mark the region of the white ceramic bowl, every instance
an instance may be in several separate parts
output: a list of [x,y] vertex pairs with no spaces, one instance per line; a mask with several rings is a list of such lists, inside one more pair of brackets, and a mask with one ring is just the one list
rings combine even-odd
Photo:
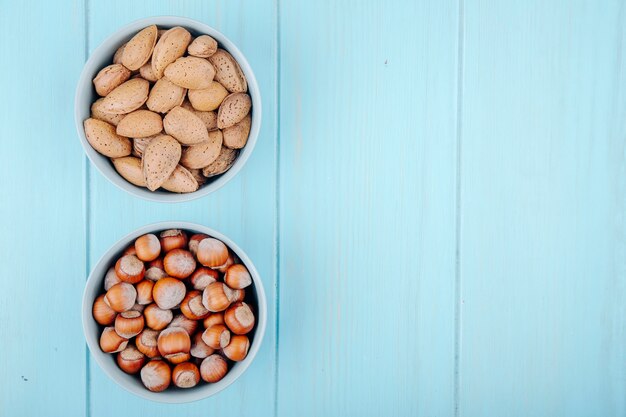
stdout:
[[[260,129],[262,113],[261,98],[259,88],[253,72],[245,57],[239,50],[228,38],[218,31],[200,22],[187,18],[171,16],[160,16],[147,18],[133,22],[119,29],[94,50],[85,65],[78,83],[75,98],[75,124],[83,149],[94,166],[112,183],[126,192],[147,200],[163,202],[176,202],[189,201],[209,194],[220,188],[234,177],[243,167],[254,149]],[[119,46],[126,42],[141,29],[154,23],[161,28],[168,28],[176,26],[183,26],[194,35],[207,34],[217,40],[221,47],[231,53],[239,64],[247,79],[249,93],[252,101],[252,121],[250,133],[246,146],[241,150],[233,166],[226,173],[210,179],[194,193],[178,194],[160,190],[152,192],[144,188],[135,186],[127,181],[117,173],[109,159],[95,151],[87,141],[83,127],[83,121],[89,117],[91,105],[98,97],[93,87],[92,80],[100,69],[112,63],[112,57]]]
[[[266,329],[267,311],[267,303],[262,282],[257,271],[248,257],[237,245],[224,235],[209,228],[198,224],[183,222],[161,222],[142,227],[125,236],[117,242],[102,256],[93,269],[87,281],[83,296],[82,311],[82,323],[87,343],[93,357],[105,373],[120,386],[132,393],[150,400],[167,403],[183,403],[199,400],[214,395],[227,387],[240,377],[253,361],[260,347]],[[255,328],[248,335],[250,339],[250,346],[248,355],[243,361],[234,363],[225,377],[217,383],[209,384],[203,382],[194,388],[186,389],[179,389],[172,385],[164,392],[152,392],[144,387],[138,375],[130,375],[123,372],[116,364],[115,355],[102,352],[99,346],[99,340],[102,327],[94,319],[92,315],[92,305],[96,297],[104,292],[103,283],[104,277],[108,269],[129,245],[138,237],[147,233],[152,233],[172,228],[185,230],[191,233],[203,233],[222,241],[238,256],[249,271],[254,283],[246,289],[246,299],[255,309],[257,313]]]

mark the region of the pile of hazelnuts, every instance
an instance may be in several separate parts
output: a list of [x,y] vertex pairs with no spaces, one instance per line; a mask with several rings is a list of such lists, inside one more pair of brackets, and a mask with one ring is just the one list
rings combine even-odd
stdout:
[[162,231],[159,236],[147,234],[137,238],[108,271],[104,279],[104,293],[95,299],[92,310],[94,319],[103,327],[100,339],[100,347],[103,352],[115,354],[118,366],[128,374],[139,374],[145,387],[151,391],[160,392],[172,385],[181,388],[191,388],[203,382],[214,383],[222,379],[233,362],[242,361],[247,355],[250,343],[247,335],[255,326],[255,314],[246,300],[246,288],[253,283],[248,270],[223,242],[204,234],[193,234],[190,238],[184,230],[173,229]]

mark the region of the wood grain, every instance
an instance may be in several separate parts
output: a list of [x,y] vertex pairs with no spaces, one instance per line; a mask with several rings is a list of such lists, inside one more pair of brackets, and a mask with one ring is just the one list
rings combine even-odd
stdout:
[[3,103],[0,107],[0,182],[2,193],[0,200],[0,263],[2,267],[0,282],[0,416],[58,415],[83,415],[85,408],[85,347],[81,324],[80,305],[86,270],[83,219],[83,152],[77,140],[72,116],[75,81],[83,65],[84,38],[83,1],[69,1],[62,4],[45,3],[34,9],[27,3],[3,2],[0,17],[0,49],[3,55],[0,89]]
[[625,307],[626,259],[626,177],[625,140],[626,89],[624,9],[620,2],[520,2],[470,1],[465,6],[464,79],[463,96],[461,230],[462,332],[460,415],[557,416],[622,416],[626,414],[626,311]]
[[457,9],[455,2],[405,3],[401,7],[359,2],[307,2],[281,1],[280,132],[280,282],[278,414],[282,416],[453,415],[456,156]]
[[90,408],[92,416],[131,415],[169,416],[173,413],[184,415],[251,415],[261,408],[271,415],[274,404],[274,378],[275,314],[274,309],[275,267],[274,223],[276,202],[275,189],[275,140],[276,134],[274,105],[276,52],[275,43],[275,8],[271,2],[258,2],[247,7],[230,7],[228,2],[201,2],[139,1],[130,3],[116,0],[91,4],[89,16],[89,46],[92,50],[116,28],[133,20],[152,15],[181,15],[202,21],[221,31],[239,46],[254,70],[263,96],[263,126],[255,151],[245,167],[233,181],[216,193],[191,203],[169,205],[145,202],[132,197],[117,189],[96,171],[92,169],[90,195],[91,223],[91,243],[90,260],[93,264],[110,245],[129,231],[148,223],[165,220],[185,220],[203,224],[221,231],[234,240],[251,258],[262,277],[268,297],[268,325],[264,343],[254,362],[238,382],[216,397],[194,403],[181,405],[167,405],[146,401],[129,394],[104,375],[95,363],[91,363]]

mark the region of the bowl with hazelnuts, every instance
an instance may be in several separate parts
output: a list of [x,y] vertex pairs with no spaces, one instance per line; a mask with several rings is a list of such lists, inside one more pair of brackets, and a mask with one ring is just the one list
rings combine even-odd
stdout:
[[227,237],[205,226],[183,222],[163,222],[142,227],[123,237],[106,252],[94,267],[88,279],[83,297],[82,314],[85,337],[92,355],[106,374],[122,387],[136,395],[158,402],[181,403],[199,400],[220,392],[241,376],[250,365],[259,349],[265,332],[267,312],[266,297],[260,277],[247,255]]

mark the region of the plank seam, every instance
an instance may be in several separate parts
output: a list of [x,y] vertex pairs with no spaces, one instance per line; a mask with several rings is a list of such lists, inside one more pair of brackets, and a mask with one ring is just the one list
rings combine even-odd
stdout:
[[[91,207],[90,201],[91,197],[90,182],[91,177],[90,172],[90,163],[86,155],[83,156],[84,170],[84,183],[83,196],[85,239],[85,281],[88,277],[90,272],[90,241],[91,237],[90,228],[91,217],[90,213]],[[85,413],[86,417],[91,417],[91,405],[90,386],[91,382],[90,365],[90,351],[85,343]],[[90,5],[89,0],[84,0],[84,34],[85,38],[84,45],[84,59],[86,63],[89,56],[89,11]]]
[[276,131],[275,150],[275,191],[276,195],[275,214],[275,229],[274,233],[275,247],[275,263],[274,268],[276,276],[275,281],[275,334],[274,371],[274,416],[278,417],[279,391],[279,337],[280,327],[279,323],[280,313],[280,209],[280,120],[280,97],[281,91],[280,87],[281,73],[281,51],[280,8],[280,0],[275,0],[276,31],[275,40],[276,49],[275,62],[275,116],[274,114]]
[[453,395],[454,401],[454,413],[455,417],[461,416],[460,403],[460,384],[461,376],[460,372],[461,350],[462,346],[461,341],[461,330],[462,313],[461,306],[462,300],[461,281],[461,250],[460,246],[461,228],[461,186],[462,142],[462,117],[463,93],[464,49],[464,0],[459,0],[458,23],[458,32],[457,81],[456,137],[456,204],[455,239],[455,299],[454,322],[454,391]]

